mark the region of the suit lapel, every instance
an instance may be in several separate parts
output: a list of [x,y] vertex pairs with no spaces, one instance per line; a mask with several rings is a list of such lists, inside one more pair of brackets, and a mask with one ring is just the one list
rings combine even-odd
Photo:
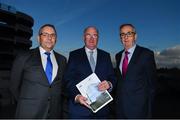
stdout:
[[123,51],[122,50],[119,54],[119,56],[117,58],[117,68],[119,69],[120,64]]
[[84,71],[88,71],[83,73],[88,73],[88,74],[92,73],[91,67],[87,56],[85,50],[85,48],[84,48],[80,50],[82,50],[81,54],[82,52],[81,57],[82,61],[84,64],[85,65],[81,64],[84,66]]
[[[127,68],[126,76],[128,76],[128,73],[131,73],[131,70],[134,66],[134,64],[135,66],[138,59],[140,51],[140,47],[137,45],[132,56],[130,61],[128,65],[128,70]],[[122,54],[124,50],[120,52],[118,57],[117,58],[117,68],[119,69],[117,69],[120,74],[120,77],[122,77],[122,74],[119,68],[120,62],[121,62]]]
[[95,72],[98,73],[97,70],[98,72],[99,68],[101,69],[101,67],[100,67],[102,63],[104,61],[103,58],[103,57],[100,50],[98,48],[97,51],[97,59],[96,63]]
[[41,59],[40,50],[39,52],[39,47],[36,48],[34,53],[39,66],[40,66],[41,70],[40,68],[40,71],[42,75],[42,83],[46,83],[44,84],[49,85],[47,77],[45,71],[44,71]]
[[140,47],[137,45],[135,49],[131,59],[128,65],[128,67],[126,75],[128,76],[129,71],[133,69],[132,68],[134,67],[134,64],[135,66],[137,62],[139,57],[140,51]]
[[116,62],[117,61],[116,69],[118,74],[118,76],[122,78],[122,74],[119,67],[120,67],[121,57],[122,59],[122,54],[124,50],[120,52],[117,54]]
[[59,57],[57,53],[54,51],[54,53],[58,67],[57,74],[54,79],[52,83],[53,83],[58,80],[57,78],[58,76],[62,76],[63,72],[62,70],[64,69],[62,69],[63,65],[63,60],[62,62],[61,57]]

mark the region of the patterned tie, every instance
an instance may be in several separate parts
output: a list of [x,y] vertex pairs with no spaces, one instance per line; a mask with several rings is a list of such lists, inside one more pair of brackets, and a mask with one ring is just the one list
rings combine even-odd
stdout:
[[122,75],[124,79],[127,71],[128,63],[128,56],[129,52],[127,51],[125,51],[125,55],[123,60],[122,69]]
[[95,63],[93,55],[93,51],[90,51],[90,65],[93,72],[94,72],[95,68]]
[[46,73],[47,79],[48,77],[49,84],[51,84],[52,80],[52,74],[53,66],[51,61],[50,56],[51,53],[47,52],[44,53],[47,55],[47,62],[45,71]]

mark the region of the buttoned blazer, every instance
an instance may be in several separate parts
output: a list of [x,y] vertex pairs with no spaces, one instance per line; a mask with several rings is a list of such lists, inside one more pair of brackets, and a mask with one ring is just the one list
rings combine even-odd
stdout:
[[16,117],[17,118],[60,118],[61,116],[62,110],[61,101],[62,87],[61,85],[64,72],[66,65],[66,58],[63,56],[59,54],[54,51],[54,53],[58,66],[58,70],[57,74],[52,83],[53,84],[49,84],[44,70],[42,65],[39,48],[36,48],[20,55],[18,55],[13,64],[13,66],[11,72],[10,89],[13,95],[17,102]]
[[[93,115],[92,111],[90,109],[83,106],[79,104],[74,102],[75,96],[79,94],[81,94],[80,93],[76,87],[76,83],[77,84],[84,79],[93,73],[91,69],[89,61],[85,51],[85,47],[78,49],[71,52],[70,53],[67,68],[65,75],[66,88],[68,92],[70,98],[69,103],[69,117],[72,118],[92,118],[89,116]],[[97,60],[95,69],[95,73],[101,81],[103,80],[107,80],[111,82],[114,87],[116,80],[115,75],[111,61],[110,54],[102,50],[98,49],[97,50]],[[102,118],[108,114],[108,107],[104,107],[103,109],[97,112],[94,116],[102,116]]]
[[137,45],[135,49],[131,59],[128,65],[126,76],[123,80],[121,72],[119,68],[119,67],[123,51],[119,52],[116,56],[116,68],[117,80],[118,82],[116,88],[116,93],[115,97],[116,105],[115,103],[116,113],[116,117],[119,118],[150,118],[152,114],[151,112],[156,88],[156,82],[157,78],[156,73],[156,67],[154,57],[154,53],[148,49],[146,48],[141,47]]

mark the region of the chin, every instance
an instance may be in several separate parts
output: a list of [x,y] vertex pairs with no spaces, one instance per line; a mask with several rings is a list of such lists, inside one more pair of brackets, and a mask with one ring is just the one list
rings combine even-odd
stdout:
[[91,50],[92,48],[92,50],[96,48],[97,47],[92,46],[94,47],[90,47]]

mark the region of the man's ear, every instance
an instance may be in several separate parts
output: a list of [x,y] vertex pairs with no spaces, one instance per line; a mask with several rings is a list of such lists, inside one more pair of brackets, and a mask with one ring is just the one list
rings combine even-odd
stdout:
[[40,43],[40,37],[38,35],[37,38],[38,43]]
[[135,42],[137,39],[137,32],[135,35]]
[[83,41],[85,41],[85,35],[82,36]]

